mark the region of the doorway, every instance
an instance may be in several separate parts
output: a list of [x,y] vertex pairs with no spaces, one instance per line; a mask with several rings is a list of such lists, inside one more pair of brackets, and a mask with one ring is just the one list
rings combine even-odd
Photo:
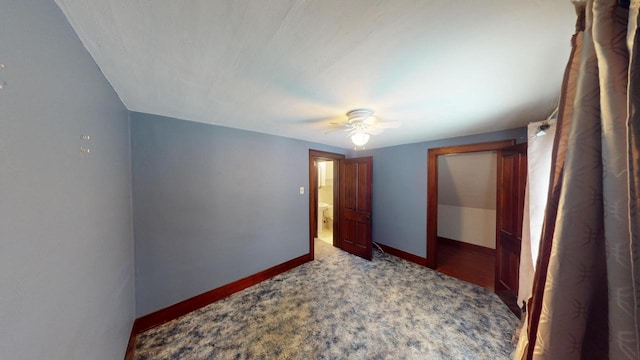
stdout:
[[334,200],[334,192],[336,191],[334,185],[334,170],[337,165],[337,161],[331,160],[318,160],[314,163],[316,170],[316,183],[317,199],[316,236],[314,240],[314,258],[319,259],[328,256],[338,251],[334,244],[333,227],[334,229],[334,215],[337,209],[337,205]]
[[493,291],[495,282],[496,217],[497,165],[497,151],[483,151],[443,155],[438,158],[438,222],[437,230],[438,242],[437,271],[482,286]]
[[[309,246],[310,250],[309,255],[310,261],[315,259],[316,240],[319,234],[322,234],[319,200],[319,162],[332,162],[333,178],[329,183],[333,184],[333,202],[334,206],[332,227],[333,242],[332,246],[368,260],[372,260],[372,175],[373,157],[366,157],[346,159],[344,155],[313,150],[309,150]],[[325,177],[325,186],[328,181]]]
[[334,160],[321,160],[316,161],[317,177],[318,206],[317,213],[317,238],[326,243],[333,245],[333,228],[334,218],[333,216],[335,211],[334,206],[335,205],[334,200],[334,186],[333,182],[334,178]]
[[340,214],[337,208],[339,201],[340,190],[339,186],[340,162],[345,159],[345,155],[315,150],[309,150],[309,237],[310,259],[326,256],[338,250],[339,244],[339,226]]
[[[449,257],[446,261],[454,262],[450,268],[458,271],[463,267],[458,267],[457,263],[466,263],[480,259],[481,255],[476,256],[467,254],[462,257],[457,257],[451,258],[451,245],[460,245],[460,243],[448,243],[440,241],[438,235],[439,204],[439,161],[442,156],[461,154],[470,154],[491,151],[497,151],[514,144],[515,140],[502,141],[428,149],[428,194],[427,217],[427,266],[435,270],[439,267],[438,261],[444,257]],[[484,286],[495,281],[477,280],[478,273],[471,271],[470,276],[466,279],[462,279],[471,282],[485,282],[478,285]],[[494,268],[489,269],[489,275],[495,274],[495,261],[491,263],[482,262],[476,266],[490,266]],[[462,245],[466,249],[474,249],[478,251],[483,251],[480,246],[468,246]],[[464,276],[459,273],[449,273],[455,277]],[[449,216],[449,214],[442,214],[442,216]],[[469,256],[476,260],[469,260]],[[492,184],[497,188],[497,183]],[[440,246],[444,252],[440,252]]]

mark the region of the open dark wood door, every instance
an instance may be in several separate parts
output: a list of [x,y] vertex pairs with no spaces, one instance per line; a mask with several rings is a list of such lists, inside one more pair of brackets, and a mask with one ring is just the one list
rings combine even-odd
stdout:
[[496,233],[496,267],[495,292],[516,315],[520,316],[520,311],[517,302],[519,279],[519,270],[525,190],[527,171],[527,144],[523,143],[502,149],[498,154]]
[[337,246],[348,252],[366,259],[371,260],[372,256],[372,157],[341,160],[340,171],[340,240]]

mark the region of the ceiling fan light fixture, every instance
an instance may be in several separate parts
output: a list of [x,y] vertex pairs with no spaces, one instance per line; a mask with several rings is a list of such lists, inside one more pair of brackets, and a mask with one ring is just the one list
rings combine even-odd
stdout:
[[369,109],[355,109],[346,113],[350,123],[358,122],[362,122],[373,115],[373,111]]
[[369,141],[370,135],[364,132],[358,132],[351,136],[351,137],[352,142],[357,146],[362,146],[366,144]]

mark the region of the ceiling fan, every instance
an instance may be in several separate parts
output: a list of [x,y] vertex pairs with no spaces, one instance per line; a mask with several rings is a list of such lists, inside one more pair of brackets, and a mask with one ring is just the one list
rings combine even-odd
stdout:
[[[351,138],[352,142],[357,146],[362,146],[366,144],[370,138],[370,135],[377,135],[381,133],[386,129],[391,128],[396,128],[401,125],[401,121],[379,121],[377,117],[373,116],[373,111],[369,109],[355,109],[346,113],[348,119],[346,123],[330,123],[343,128],[342,131],[348,131],[347,137]],[[332,132],[337,130],[337,128],[328,131],[327,133]]]

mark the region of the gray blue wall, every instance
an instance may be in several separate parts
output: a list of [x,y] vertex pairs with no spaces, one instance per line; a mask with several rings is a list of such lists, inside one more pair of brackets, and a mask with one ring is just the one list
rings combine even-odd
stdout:
[[[135,231],[137,315],[141,316],[303,255],[309,253],[308,224],[309,213],[308,176],[308,152],[310,148],[339,153],[344,150],[287,138],[139,113],[131,113],[134,227]],[[305,195],[298,194],[300,186],[305,186]]]
[[[0,0],[0,63],[7,64],[0,77],[8,86],[0,92],[0,313],[0,354],[3,359],[117,359],[123,356],[134,316],[148,313],[308,253],[308,148],[342,153],[346,150],[285,138],[143,114],[128,113],[53,2]],[[426,160],[427,148],[524,137],[524,129],[515,130],[378,149],[353,155],[374,155],[374,240],[420,256],[426,256]],[[134,297],[134,246],[132,238],[131,187],[133,186],[137,291]],[[80,153],[80,146],[92,149],[89,154]],[[79,139],[84,133],[92,137],[88,142]],[[300,185],[305,187],[305,195],[298,194]],[[129,154],[129,129],[133,148]]]
[[[128,113],[53,1],[0,0],[0,62],[7,66],[0,70],[0,81],[7,82],[7,87],[0,91],[0,359],[121,359],[124,354],[134,315],[134,276],[131,219],[129,136]],[[92,138],[86,145],[81,143],[80,134],[90,134]],[[91,147],[91,154],[81,154],[80,145]]]
[[509,130],[432,141],[363,151],[351,152],[350,157],[373,155],[373,241],[380,243],[423,257],[427,254],[426,244],[427,186],[427,159],[428,149],[449,146],[514,139],[520,142],[526,141],[526,127]]

